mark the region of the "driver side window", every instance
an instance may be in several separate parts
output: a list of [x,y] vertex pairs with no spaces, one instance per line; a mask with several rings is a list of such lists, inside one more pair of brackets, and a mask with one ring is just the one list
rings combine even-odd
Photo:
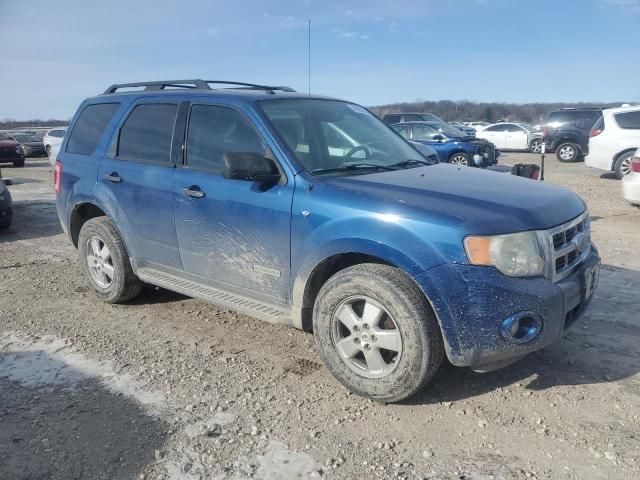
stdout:
[[434,140],[436,136],[442,137],[443,136],[440,132],[433,128],[427,126],[421,125],[413,125],[413,140]]

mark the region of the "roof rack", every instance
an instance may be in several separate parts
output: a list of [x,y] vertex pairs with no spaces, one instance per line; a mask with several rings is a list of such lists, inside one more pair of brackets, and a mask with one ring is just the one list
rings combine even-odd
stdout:
[[105,90],[102,94],[110,94],[117,93],[120,89],[144,87],[144,91],[159,91],[184,88],[184,89],[205,90],[213,90],[210,84],[221,85],[232,85],[239,89],[262,90],[274,95],[275,91],[295,92],[295,90],[286,86],[268,86],[242,82],[215,80],[190,79],[188,80],[175,80],[157,81],[116,84],[112,85]]

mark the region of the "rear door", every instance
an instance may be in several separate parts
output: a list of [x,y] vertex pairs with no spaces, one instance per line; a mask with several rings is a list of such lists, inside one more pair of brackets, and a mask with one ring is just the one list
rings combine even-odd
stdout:
[[172,141],[177,122],[179,102],[166,99],[154,98],[135,102],[124,115],[124,119],[114,133],[107,154],[101,163],[98,175],[97,195],[110,213],[126,244],[130,255],[135,259],[176,268],[180,266],[173,215],[172,184],[175,167],[172,155]]
[[275,159],[271,147],[246,114],[232,105],[215,104],[204,101],[190,107],[185,143],[184,166],[177,168],[174,184],[174,210],[178,243],[183,267],[186,272],[208,279],[216,286],[237,291],[259,292],[275,301],[289,298],[290,247],[290,218],[294,185],[292,180],[287,181],[285,173],[282,183],[265,188],[258,182],[224,178],[221,174],[225,152],[252,152]]

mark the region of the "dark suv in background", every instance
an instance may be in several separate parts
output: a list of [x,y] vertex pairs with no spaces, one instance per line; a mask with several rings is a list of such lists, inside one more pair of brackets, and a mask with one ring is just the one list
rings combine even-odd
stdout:
[[559,161],[564,162],[574,162],[582,159],[588,152],[588,148],[589,134],[592,127],[599,119],[602,115],[602,108],[568,108],[556,111],[550,113],[543,134],[546,150],[550,152],[555,152]]

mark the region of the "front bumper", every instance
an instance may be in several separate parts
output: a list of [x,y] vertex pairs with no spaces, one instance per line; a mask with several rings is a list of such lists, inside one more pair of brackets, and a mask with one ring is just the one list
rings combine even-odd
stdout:
[[[416,280],[431,302],[439,321],[448,358],[455,366],[468,366],[476,370],[486,371],[501,367],[518,360],[527,354],[545,347],[558,340],[564,333],[582,314],[592,298],[586,291],[590,282],[590,294],[597,284],[597,274],[587,279],[587,274],[599,268],[600,259],[596,248],[592,247],[590,254],[576,269],[572,274],[556,283],[544,277],[524,278],[507,277],[491,267],[450,264],[443,264],[420,275]],[[522,312],[530,312],[542,320],[542,330],[532,341],[522,344],[513,344],[500,333],[503,320]]]

